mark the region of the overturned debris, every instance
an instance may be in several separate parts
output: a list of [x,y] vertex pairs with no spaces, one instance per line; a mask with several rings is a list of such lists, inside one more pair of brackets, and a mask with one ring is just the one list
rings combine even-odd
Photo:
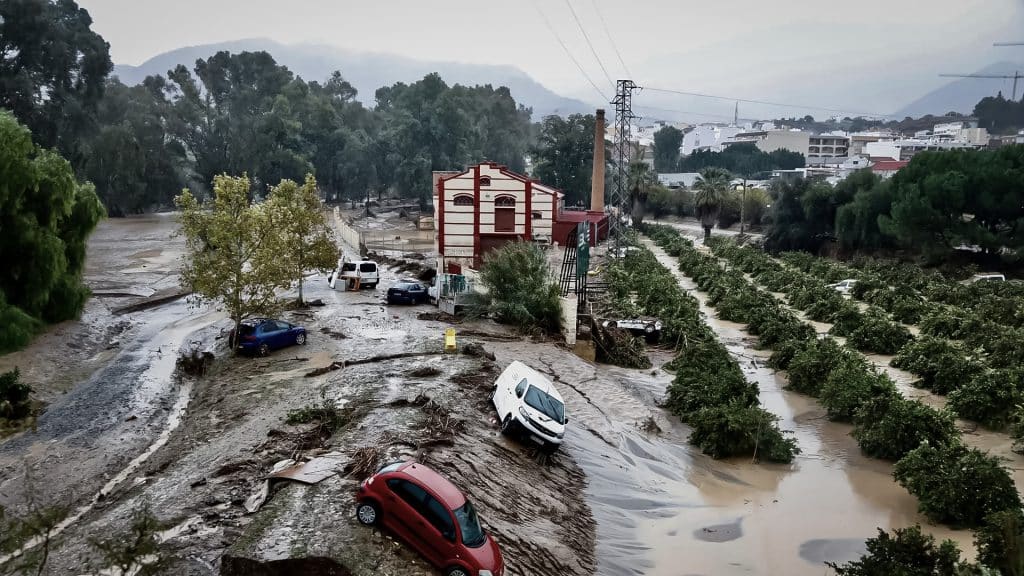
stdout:
[[429,356],[441,355],[444,353],[436,350],[429,352],[410,352],[393,354],[376,356],[362,359],[336,361],[325,367],[315,369],[310,372],[305,374],[305,377],[313,377],[322,375],[332,371],[339,370],[349,366],[381,362],[400,359]]

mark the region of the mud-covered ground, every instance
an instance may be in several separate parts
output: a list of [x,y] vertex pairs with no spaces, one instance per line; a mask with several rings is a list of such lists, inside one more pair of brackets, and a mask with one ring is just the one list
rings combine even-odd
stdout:
[[[443,471],[474,501],[505,554],[511,575],[677,576],[751,574],[828,575],[824,562],[856,559],[876,530],[923,523],[914,499],[891,479],[891,465],[862,457],[846,426],[830,422],[813,400],[783,390],[784,378],[764,366],[765,355],[739,326],[719,321],[707,307],[708,321],[759,387],[763,404],[794,432],[804,453],[790,466],[712,460],[686,443],[689,429],[659,406],[672,376],[659,368],[672,358],[668,351],[652,350],[653,370],[627,370],[587,363],[556,342],[517,338],[488,323],[457,324],[460,346],[480,342],[496,358],[440,353],[446,322],[419,316],[436,308],[385,306],[382,291],[396,276],[389,270],[378,289],[352,293],[330,291],[321,277],[309,277],[305,295],[326,305],[283,314],[309,329],[309,344],[282,350],[262,359],[232,358],[223,351],[223,315],[179,301],[117,316],[111,310],[176,290],[172,265],[181,248],[169,219],[156,218],[104,221],[90,243],[88,280],[96,294],[81,322],[60,325],[23,352],[0,358],[0,367],[18,365],[50,405],[35,430],[0,442],[0,504],[20,510],[31,494],[39,503],[66,505],[70,519],[56,541],[48,574],[92,574],[90,538],[122,533],[132,512],[147,504],[161,522],[164,555],[171,560],[168,574],[437,574],[388,535],[357,525],[352,497],[360,474],[352,465],[368,454],[379,463],[394,458],[418,458]],[[517,358],[550,375],[564,396],[570,421],[562,450],[546,461],[498,433],[487,395],[496,372]],[[258,501],[268,473],[282,461],[317,456],[333,459],[338,474],[313,486],[275,481],[255,513],[245,509]],[[218,359],[204,377],[178,379],[173,371],[177,351],[194,340],[214,349]],[[288,425],[289,411],[326,402],[340,408],[342,424],[330,435],[313,423]],[[356,360],[404,353],[415,355],[358,364],[306,377],[338,360]],[[929,526],[938,537],[953,537],[969,550],[970,534]],[[675,271],[671,257],[659,255]]]
[[[308,327],[309,344],[280,350],[263,359],[235,358],[226,353],[223,334],[229,323],[216,310],[190,307],[184,299],[124,316],[101,311],[60,327],[23,352],[3,360],[18,364],[51,403],[35,429],[0,442],[0,504],[23,513],[28,500],[65,507],[69,513],[52,550],[47,574],[86,573],[95,557],[89,539],[124,532],[133,511],[147,505],[161,522],[168,574],[299,574],[332,568],[351,574],[436,574],[422,560],[386,535],[357,525],[352,498],[361,472],[350,470],[353,455],[373,454],[374,465],[398,458],[418,458],[449,476],[474,502],[504,552],[510,574],[593,574],[595,526],[585,498],[585,474],[568,451],[545,458],[499,434],[488,397],[493,381],[502,366],[486,357],[441,353],[445,323],[417,318],[435,307],[386,307],[382,293],[396,277],[387,270],[378,289],[349,293],[330,290],[322,276],[307,279],[306,297],[326,305],[284,313],[284,319]],[[177,286],[161,284],[180,247],[168,221],[150,218],[140,230],[137,221],[104,221],[90,248],[90,284],[95,292],[115,292],[118,309]],[[276,481],[256,513],[246,511],[276,463],[317,456],[333,458],[338,474],[313,486]],[[288,412],[326,402],[339,408],[345,422],[331,435],[314,423],[290,425],[285,422]],[[217,360],[202,377],[183,377],[173,371],[178,350],[193,343],[216,352]],[[494,325],[459,326],[461,348],[476,340],[489,350],[517,340]],[[115,337],[95,338],[79,357],[54,353],[49,348],[73,335],[94,332],[112,324],[125,326]],[[355,365],[313,376],[307,374],[336,362],[410,353],[414,356]],[[57,386],[46,379],[84,361],[89,364]]]

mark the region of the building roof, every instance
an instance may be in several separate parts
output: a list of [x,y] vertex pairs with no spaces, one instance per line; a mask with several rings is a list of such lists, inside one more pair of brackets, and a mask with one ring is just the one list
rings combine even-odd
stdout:
[[584,222],[599,223],[608,218],[608,214],[598,211],[577,211],[563,210],[557,217],[557,222]]
[[905,161],[882,159],[876,160],[872,159],[873,163],[872,170],[876,172],[889,171],[897,171],[905,167],[909,164],[909,161]]
[[699,173],[694,172],[692,173],[668,173],[658,174],[657,177],[660,184],[666,186],[670,186],[674,184],[678,184],[691,188],[700,177]]
[[481,162],[481,163],[469,166],[465,170],[459,171],[444,172],[434,171],[435,185],[432,194],[437,195],[437,183],[460,177],[469,173],[476,166],[487,166],[493,169],[499,170],[501,174],[522,182],[530,181],[533,185],[532,190],[553,195],[559,198],[563,198],[564,194],[556,188],[544,184],[525,175],[519,174],[510,170],[505,165],[500,165],[494,162]]

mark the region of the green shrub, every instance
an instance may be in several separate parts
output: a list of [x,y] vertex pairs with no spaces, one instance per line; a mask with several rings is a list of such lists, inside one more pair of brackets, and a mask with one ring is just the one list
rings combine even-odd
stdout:
[[872,399],[862,404],[853,417],[855,426],[852,434],[865,454],[878,458],[897,461],[924,442],[934,446],[942,446],[957,442],[958,436],[953,417],[948,411],[938,411],[915,400],[907,400],[900,397],[886,396]]
[[982,347],[987,354],[987,359],[992,368],[1013,368],[1024,365],[1024,330],[1005,327],[997,327],[991,324],[986,324],[979,336],[982,341]]
[[826,409],[830,420],[849,422],[853,420],[858,409],[869,400],[876,398],[895,398],[898,394],[894,383],[888,376],[875,370],[862,358],[847,357],[831,370],[820,391],[820,402]]
[[23,348],[30,343],[33,338],[42,328],[42,322],[32,317],[17,307],[8,305],[4,299],[2,291],[0,291],[0,327],[0,355]]
[[683,420],[688,421],[691,415],[705,407],[722,405],[732,402],[738,402],[743,405],[750,406],[757,404],[758,390],[756,385],[746,380],[737,364],[724,347],[716,341],[694,342],[689,346],[681,349],[679,356],[664,367],[675,372],[675,376],[668,390],[666,406]]
[[814,321],[823,322],[832,322],[836,315],[842,311],[846,302],[843,298],[833,291],[832,294],[815,301],[808,307],[805,310],[807,317]]
[[860,327],[864,320],[864,315],[857,306],[857,305],[848,301],[844,301],[839,310],[835,312],[829,320],[833,325],[830,334],[834,336],[845,337],[849,337],[856,329]]
[[494,315],[498,322],[515,326],[521,329],[541,329],[551,333],[560,332],[562,315],[559,287],[552,280],[544,252],[535,244],[524,242],[514,242],[486,255],[480,277],[482,284],[488,289],[485,298],[487,310]]
[[731,403],[702,409],[693,414],[689,422],[693,429],[689,441],[707,454],[717,459],[722,458],[744,456],[774,462],[791,462],[794,456],[800,452],[794,439],[786,438],[778,428],[777,417],[757,406],[746,405],[742,402]]
[[848,336],[848,343],[859,351],[887,355],[896,354],[912,337],[906,328],[895,323],[878,313],[869,313],[864,315],[861,325]]
[[998,569],[1000,574],[1011,576],[1024,576],[1024,514],[1021,510],[1013,509],[994,513],[987,516],[983,525],[975,531],[975,544],[978,551],[978,560],[981,565]]
[[925,312],[926,308],[925,304],[918,299],[907,297],[899,297],[886,308],[892,315],[895,320],[904,324],[915,325],[920,322]]
[[986,517],[993,513],[1020,508],[1021,504],[1013,479],[997,458],[975,449],[957,443],[946,445],[923,444],[911,451],[894,466],[894,478],[919,500],[919,510],[933,521],[968,527],[980,525]]
[[943,395],[948,394],[971,381],[975,377],[983,372],[984,368],[979,362],[967,358],[965,351],[945,340],[930,336],[926,336],[910,342],[900,350],[892,362],[892,366],[911,372],[921,378],[915,385]]
[[920,322],[920,328],[922,334],[944,338],[955,339],[961,339],[966,327],[968,320],[967,315],[960,311],[948,308],[933,311],[925,315]]
[[829,337],[816,341],[796,353],[789,364],[787,389],[816,397],[820,395],[821,389],[832,370],[847,357],[848,353],[834,340]]
[[0,374],[0,418],[12,420],[24,418],[31,414],[30,396],[33,391],[31,386],[20,381],[20,371],[16,368],[15,370]]
[[816,339],[817,335],[813,328],[802,321],[789,311],[776,304],[751,310],[748,326],[748,332],[752,335],[758,336],[759,345],[763,348],[775,348],[786,342]]
[[999,370],[980,373],[963,386],[952,392],[949,397],[949,407],[961,417],[978,422],[987,427],[995,429],[1004,429],[1011,421],[1018,405],[1024,403],[1024,371],[1018,369],[1014,370]]
[[768,360],[768,365],[775,370],[787,370],[795,356],[806,347],[815,344],[816,339],[807,339],[805,340],[789,340],[777,345]]
[[841,566],[829,562],[825,563],[836,571],[837,576],[964,576],[959,567],[960,552],[954,541],[947,540],[936,546],[934,537],[922,532],[919,525],[903,529],[895,528],[893,537],[879,528],[877,537],[866,541],[867,553],[858,560]]

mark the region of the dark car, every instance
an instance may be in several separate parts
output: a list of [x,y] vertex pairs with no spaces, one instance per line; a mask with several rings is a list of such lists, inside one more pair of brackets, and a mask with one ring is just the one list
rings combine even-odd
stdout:
[[649,343],[657,343],[660,339],[662,328],[662,324],[659,320],[651,318],[625,318],[627,319],[607,320],[602,323],[602,326],[606,328],[617,328],[625,330],[638,337],[643,337]]
[[503,559],[497,544],[482,528],[474,508],[457,487],[432,469],[416,462],[396,462],[383,467],[374,475],[364,480],[358,488],[356,516],[360,523],[370,526],[380,524],[392,531],[434,565],[443,569],[445,576],[502,576],[504,569]]
[[241,324],[237,341],[237,348],[243,352],[265,356],[271,351],[295,344],[303,346],[306,342],[306,329],[283,321],[265,318],[245,319]]
[[402,303],[415,304],[422,304],[428,302],[428,289],[426,285],[414,280],[401,280],[389,288],[387,292],[387,302],[390,304]]

